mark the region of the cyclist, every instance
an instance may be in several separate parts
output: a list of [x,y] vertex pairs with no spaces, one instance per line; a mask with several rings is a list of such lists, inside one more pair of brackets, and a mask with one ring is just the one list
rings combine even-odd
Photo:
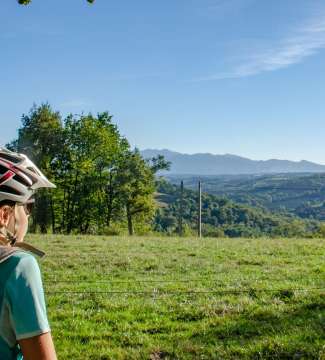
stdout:
[[56,186],[50,182],[27,156],[10,151],[0,147],[0,360],[53,360],[57,359],[48,321],[41,275],[37,261],[31,252],[41,256],[45,254],[23,241],[28,228],[28,219],[34,202],[33,195],[38,188],[52,188]]

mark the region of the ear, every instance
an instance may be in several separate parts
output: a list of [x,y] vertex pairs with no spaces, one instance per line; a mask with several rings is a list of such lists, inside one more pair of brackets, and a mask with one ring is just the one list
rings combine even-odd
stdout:
[[9,223],[11,215],[12,215],[13,211],[13,210],[10,206],[6,205],[0,208],[0,226],[3,227],[7,227]]

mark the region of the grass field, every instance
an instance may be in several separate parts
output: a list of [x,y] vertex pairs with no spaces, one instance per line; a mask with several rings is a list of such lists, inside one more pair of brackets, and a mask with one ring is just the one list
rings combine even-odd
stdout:
[[325,359],[325,239],[209,239],[130,237],[50,236],[32,236],[27,240],[47,251],[47,257],[39,261],[42,271],[50,321],[59,359],[146,359],[150,360],[167,359]]

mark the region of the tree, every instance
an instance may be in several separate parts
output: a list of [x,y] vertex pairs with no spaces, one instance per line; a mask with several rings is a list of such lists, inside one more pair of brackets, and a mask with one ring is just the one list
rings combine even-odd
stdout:
[[[34,105],[28,114],[22,116],[22,125],[18,132],[18,139],[7,145],[10,149],[27,154],[42,170],[49,179],[55,182],[54,176],[53,165],[57,157],[61,150],[62,142],[62,130],[63,132],[61,117],[58,112],[54,112],[49,104],[45,103],[38,107]],[[36,231],[36,226],[40,227],[41,232],[46,232],[49,225],[52,223],[53,232],[55,227],[54,202],[55,192],[43,190],[36,194],[37,201],[33,218],[33,230]]]
[[170,170],[171,164],[171,162],[170,161],[166,161],[163,155],[158,155],[157,157],[153,157],[149,159],[146,159],[146,160],[150,166],[152,171],[155,173],[156,173],[161,170]]
[[140,225],[140,223],[151,222],[156,208],[154,197],[154,193],[156,189],[155,174],[160,170],[169,168],[170,163],[164,160],[163,156],[160,156],[146,160],[142,158],[139,150],[135,147],[134,151],[128,151],[119,163],[117,172],[118,176],[117,181],[119,188],[119,196],[120,202],[124,204],[125,208],[129,235],[133,235],[134,231],[134,219],[135,217]]
[[100,113],[95,116],[91,114],[78,116],[69,115],[62,121],[60,114],[52,110],[49,104],[43,104],[38,107],[34,105],[29,114],[22,116],[22,125],[18,132],[18,138],[8,145],[12,150],[27,154],[41,169],[50,180],[57,185],[57,189],[53,191],[41,191],[36,193],[37,201],[32,223],[34,231],[46,232],[52,224],[52,232],[73,233],[95,233],[108,230],[106,228],[116,224],[123,226],[127,225],[130,234],[151,224],[155,206],[154,194],[156,190],[155,174],[160,170],[169,168],[170,164],[160,156],[146,160],[142,158],[138,149],[132,151],[126,138],[121,136],[116,125],[112,121],[112,116],[106,112]]
[[127,155],[123,158],[121,160],[118,165],[118,176],[117,181],[119,185],[119,200],[124,204],[125,208],[129,235],[133,235],[134,231],[134,217],[145,213],[145,219],[149,219],[152,217],[154,208],[153,195],[155,190],[154,177],[154,173],[148,165],[146,161],[142,158],[139,151],[136,149],[133,151],[129,151]]
[[129,149],[129,145],[126,139],[120,136],[116,125],[112,123],[112,116],[106,112],[98,114],[96,118],[90,114],[76,118],[70,115],[64,122],[64,136],[65,140],[64,151],[58,165],[58,175],[60,187],[63,191],[62,200],[61,230],[69,233],[75,229],[83,233],[88,232],[91,227],[100,228],[107,220],[107,216],[111,220],[114,210],[114,206],[121,206],[114,201],[115,196],[114,167],[125,151]]
[[[34,105],[29,114],[22,116],[22,125],[18,132],[18,138],[14,141],[7,145],[10,149],[26,154],[37,164],[48,178],[57,185],[57,189],[53,191],[40,191],[36,193],[37,200],[32,222],[34,231],[38,229],[45,233],[51,223],[53,232],[69,232],[73,231],[86,232],[94,225],[98,229],[104,222],[105,214],[109,213],[112,219],[115,207],[123,207],[118,202],[114,202],[113,196],[108,206],[106,199],[108,184],[113,185],[111,168],[124,151],[129,150],[129,145],[126,139],[121,137],[116,126],[112,122],[112,117],[107,113],[101,113],[95,117],[90,114],[77,117],[70,115],[63,122],[59,113],[52,110],[49,104],[43,104],[38,107]],[[112,195],[116,196],[113,190]]]

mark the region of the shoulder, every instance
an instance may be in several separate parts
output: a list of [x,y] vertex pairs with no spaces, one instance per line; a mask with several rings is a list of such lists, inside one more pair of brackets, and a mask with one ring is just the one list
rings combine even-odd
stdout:
[[10,278],[13,276],[18,276],[24,273],[36,272],[40,270],[37,262],[33,255],[23,250],[19,249],[8,256],[6,254],[2,254],[2,256],[7,258],[3,260],[0,264],[0,284],[2,288],[8,280]]
[[20,287],[36,285],[41,283],[41,275],[39,266],[37,261],[33,255],[24,251],[19,250],[12,255],[7,261],[10,268],[10,274],[7,280],[6,285],[7,290],[14,289],[19,285]]
[[27,252],[21,250],[17,250],[8,260],[14,267],[14,272],[18,275],[32,271],[38,270],[39,272],[39,266],[37,261],[35,257],[31,254]]

